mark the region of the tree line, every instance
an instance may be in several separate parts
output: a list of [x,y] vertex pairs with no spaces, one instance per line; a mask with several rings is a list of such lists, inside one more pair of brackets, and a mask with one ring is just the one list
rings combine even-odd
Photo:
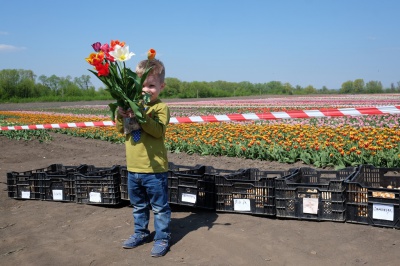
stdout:
[[[265,83],[251,83],[247,81],[239,82],[215,81],[211,82],[199,81],[185,82],[172,77],[166,78],[166,87],[159,97],[166,98],[204,98],[245,96],[264,95],[296,95],[319,94],[350,94],[373,93],[400,93],[400,81],[396,85],[392,83],[390,88],[383,88],[381,81],[369,81],[365,83],[363,79],[357,79],[353,81],[347,81],[343,83],[340,89],[329,89],[325,86],[319,89],[312,86],[302,87],[298,85],[293,86],[289,83],[283,83],[279,81],[272,81]],[[14,69],[4,69],[0,71],[0,102],[14,102],[34,100],[41,101],[62,101],[85,100],[106,100],[111,99],[110,94],[102,87],[96,89],[91,82],[92,75],[83,75],[79,77],[59,77],[55,75],[48,76],[42,75],[37,77],[32,70]]]

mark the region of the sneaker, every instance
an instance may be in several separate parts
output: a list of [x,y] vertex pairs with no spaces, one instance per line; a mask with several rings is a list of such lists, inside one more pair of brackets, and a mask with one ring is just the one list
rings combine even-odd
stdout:
[[128,249],[134,248],[145,243],[147,241],[148,235],[147,235],[134,234],[130,236],[130,238],[126,240],[123,244],[123,248]]
[[169,248],[169,241],[165,239],[161,239],[159,240],[155,240],[153,247],[151,251],[151,256],[154,257],[159,257],[163,256],[168,252]]

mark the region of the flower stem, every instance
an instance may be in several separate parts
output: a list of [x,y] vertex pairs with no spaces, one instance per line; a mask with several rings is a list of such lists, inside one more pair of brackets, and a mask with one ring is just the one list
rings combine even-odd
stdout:
[[[128,90],[127,85],[126,69],[125,60],[123,63],[123,69],[124,71],[123,76],[124,88],[126,88]],[[124,93],[128,93],[129,92],[127,91]]]

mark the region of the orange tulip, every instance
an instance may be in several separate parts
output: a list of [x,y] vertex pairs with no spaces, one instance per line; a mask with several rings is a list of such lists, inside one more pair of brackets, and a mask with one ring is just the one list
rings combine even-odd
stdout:
[[148,57],[148,60],[153,60],[155,58],[156,54],[156,50],[155,50],[151,48],[151,49],[148,50],[148,55],[147,53]]
[[100,52],[101,53],[92,53],[86,58],[85,59],[88,63],[94,66],[102,63],[104,59],[104,53]]
[[125,45],[125,42],[121,42],[118,40],[111,40],[110,45],[112,50],[114,50],[114,48],[117,44],[118,45],[122,47],[126,46]]

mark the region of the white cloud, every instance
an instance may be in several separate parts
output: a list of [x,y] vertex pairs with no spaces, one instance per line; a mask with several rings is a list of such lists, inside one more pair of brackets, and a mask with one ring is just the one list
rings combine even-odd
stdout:
[[8,52],[8,51],[10,52],[15,51],[27,49],[24,47],[18,47],[11,45],[4,44],[0,44],[0,52],[5,52],[3,51]]

